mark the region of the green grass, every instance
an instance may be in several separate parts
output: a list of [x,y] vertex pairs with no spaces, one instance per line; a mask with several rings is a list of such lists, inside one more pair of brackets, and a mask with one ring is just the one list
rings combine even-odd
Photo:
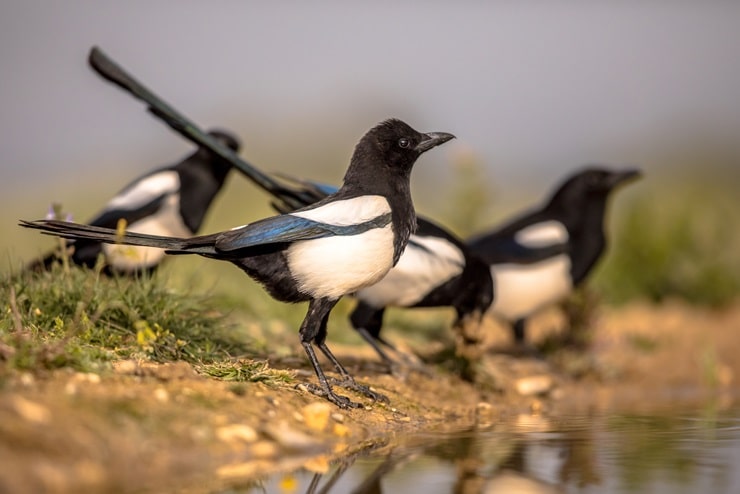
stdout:
[[293,372],[282,370],[272,369],[267,362],[244,359],[230,361],[219,361],[203,364],[196,367],[198,372],[224,381],[245,382],[261,382],[266,384],[287,383],[293,382],[294,376]]
[[0,355],[7,368],[23,370],[38,370],[68,367],[83,371],[99,370],[112,360],[122,358],[138,358],[158,362],[181,360],[196,363],[212,362],[236,354],[242,355],[250,351],[248,339],[236,332],[233,325],[208,297],[169,289],[161,278],[144,276],[139,278],[107,277],[94,270],[66,267],[59,264],[50,271],[38,273],[24,272],[4,279],[0,285],[0,296],[5,317],[0,320]]
[[613,218],[611,246],[595,275],[594,285],[608,302],[621,303],[635,299],[646,299],[656,302],[672,299],[680,299],[693,304],[718,307],[737,301],[740,295],[740,200],[734,181],[706,183],[686,181],[666,187],[647,186]]
[[[6,274],[0,282],[0,373],[11,369],[37,371],[66,367],[84,371],[97,371],[107,368],[113,359],[140,358],[158,362],[184,360],[194,364],[203,374],[237,383],[253,381],[276,382],[290,378],[257,363],[233,358],[293,354],[305,306],[277,303],[259,286],[232,265],[194,256],[168,259],[156,276],[136,279],[102,277],[94,270],[57,267],[49,273]],[[719,306],[737,301],[740,294],[740,226],[737,219],[740,202],[733,180],[678,180],[659,187],[661,177],[648,175],[642,181],[616,194],[612,201],[607,229],[611,237],[610,247],[586,286],[597,295],[570,305],[586,321],[594,303],[620,303],[637,299],[661,301],[675,297],[693,304]],[[491,212],[505,209],[486,194],[481,166],[472,159],[461,162],[456,179],[438,201],[440,218],[453,230],[462,234],[497,224],[484,225]],[[233,180],[210,214],[203,233],[222,230],[271,214],[264,194],[244,195],[244,184]],[[387,330],[412,343],[452,337],[449,327],[453,315],[450,310],[394,310],[387,311]],[[7,250],[5,271],[42,252],[51,240],[4,222],[5,239],[19,255]],[[359,337],[351,330],[347,317],[355,302],[340,302],[330,320],[329,340],[361,344]],[[14,203],[8,217],[32,217],[24,206]],[[588,341],[588,332],[569,334],[581,343]]]

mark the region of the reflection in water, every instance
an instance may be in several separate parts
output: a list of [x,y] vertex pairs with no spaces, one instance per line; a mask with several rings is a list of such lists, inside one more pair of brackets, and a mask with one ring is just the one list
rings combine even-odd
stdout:
[[509,493],[516,492],[535,494],[574,492],[584,493],[639,492],[673,493],[678,492],[740,492],[740,424],[740,409],[736,413],[710,414],[626,415],[562,418],[555,422],[544,420],[498,424],[488,428],[460,431],[453,434],[425,434],[406,437],[389,444],[344,458],[325,474],[293,473],[294,482],[288,487],[278,478],[266,480],[255,492],[324,494],[353,493],[361,494],[401,492],[431,494]]

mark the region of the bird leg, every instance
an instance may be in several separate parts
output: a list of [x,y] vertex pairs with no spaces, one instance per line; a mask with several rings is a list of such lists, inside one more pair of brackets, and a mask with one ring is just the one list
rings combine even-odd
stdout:
[[309,383],[304,384],[308,391],[315,395],[327,398],[327,400],[344,409],[361,408],[361,404],[352,401],[345,396],[338,395],[334,392],[329,383],[327,378],[321,369],[316,355],[310,343],[302,342],[303,347],[307,354],[317,376],[319,382],[319,386]]
[[514,343],[517,345],[523,345],[525,342],[525,332],[526,318],[520,318],[515,321],[512,326],[512,331],[514,339]]
[[[337,300],[324,299],[314,299],[309,302],[309,306],[307,314],[302,323],[300,329],[301,343],[317,376],[319,382],[319,386],[307,384],[307,389],[315,395],[325,397],[329,401],[343,409],[358,408],[363,405],[353,402],[347,397],[335,394],[330,385],[323,371],[320,366],[318,359],[312,345],[312,343],[320,333],[322,325],[326,334],[326,320],[331,310],[337,302]],[[335,357],[331,362],[337,364]],[[348,375],[346,371],[342,367],[343,373]],[[327,353],[323,348],[322,352]]]
[[514,337],[514,341],[510,353],[513,355],[521,357],[530,357],[542,360],[544,356],[533,344],[526,341],[526,335],[525,331],[526,327],[526,318],[520,318],[515,321],[512,326],[512,332]]
[[338,360],[330,350],[326,344],[328,312],[322,321],[318,332],[314,338],[314,342],[322,352],[333,365],[341,377],[341,380],[333,380],[334,384],[367,396],[375,401],[379,401],[389,403],[389,399],[385,395],[375,392],[368,387],[357,383],[342,364]]
[[320,343],[316,342],[319,348],[332,363],[342,379],[332,381],[335,385],[343,387],[364,395],[375,401],[389,403],[390,401],[388,397],[380,393],[374,391],[367,386],[357,383],[344,367],[340,364],[336,358],[323,341]]
[[392,345],[379,337],[374,337],[368,330],[363,327],[356,327],[355,329],[359,334],[376,352],[386,365],[387,365],[391,368],[399,364],[395,360],[388,355],[383,349],[380,344],[381,343],[389,348],[396,353],[399,353]]
[[470,361],[478,360],[486,352],[485,336],[482,330],[481,325],[483,314],[478,309],[471,312],[458,314],[458,317],[454,324],[456,338],[456,346],[455,351],[456,355]]
[[[350,317],[352,325],[355,330],[375,351],[389,370],[391,374],[404,377],[407,373],[403,367],[408,367],[421,372],[426,371],[423,367],[406,353],[399,350],[392,344],[380,336],[380,332],[382,327],[385,308],[376,308],[360,301],[353,311]],[[383,347],[392,351],[402,362],[400,362],[395,358],[391,357]]]
[[[403,351],[399,350],[391,343],[379,336],[373,336],[368,330],[363,327],[356,327],[355,329],[359,334],[377,353],[388,368],[390,373],[397,377],[404,378],[408,376],[408,369],[424,374],[431,375],[429,369],[419,362],[414,360],[410,355]],[[385,346],[393,352],[399,359],[392,358],[382,347],[381,345]]]

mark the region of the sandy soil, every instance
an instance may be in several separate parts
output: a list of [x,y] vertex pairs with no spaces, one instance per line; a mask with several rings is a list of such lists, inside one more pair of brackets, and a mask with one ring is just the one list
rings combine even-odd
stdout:
[[[360,381],[389,396],[390,405],[369,402],[366,398],[341,391],[368,406],[364,409],[344,411],[294,386],[223,382],[198,375],[190,365],[182,363],[160,365],[131,361],[118,362],[113,372],[102,375],[60,371],[38,376],[27,374],[13,376],[0,392],[0,492],[66,493],[71,492],[210,492],[227,486],[244,485],[270,474],[301,468],[323,473],[334,459],[412,431],[451,429],[539,416],[557,416],[611,409],[641,409],[711,398],[734,399],[740,373],[740,304],[720,312],[698,309],[673,302],[657,306],[635,304],[618,309],[603,309],[593,317],[591,345],[586,351],[562,350],[545,357],[507,352],[506,330],[489,321],[484,329],[485,338],[472,350],[475,358],[466,373],[474,382],[462,379],[445,364],[426,365],[423,372],[411,370],[400,376],[383,373],[373,354],[365,348],[334,346],[336,353]],[[532,332],[534,342],[557,335],[563,321],[556,312],[539,317]],[[299,363],[298,381],[314,380],[302,358],[269,364],[287,369]],[[431,344],[417,351],[431,359],[443,350]]]

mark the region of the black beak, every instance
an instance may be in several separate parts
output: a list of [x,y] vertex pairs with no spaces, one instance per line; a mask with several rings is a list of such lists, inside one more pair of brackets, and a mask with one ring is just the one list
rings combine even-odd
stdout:
[[638,169],[628,169],[619,172],[615,172],[611,174],[609,181],[610,188],[614,188],[621,185],[637,180],[642,177],[642,172]]
[[423,134],[423,139],[414,149],[421,154],[456,137],[451,134],[443,132],[431,132],[429,133]]

